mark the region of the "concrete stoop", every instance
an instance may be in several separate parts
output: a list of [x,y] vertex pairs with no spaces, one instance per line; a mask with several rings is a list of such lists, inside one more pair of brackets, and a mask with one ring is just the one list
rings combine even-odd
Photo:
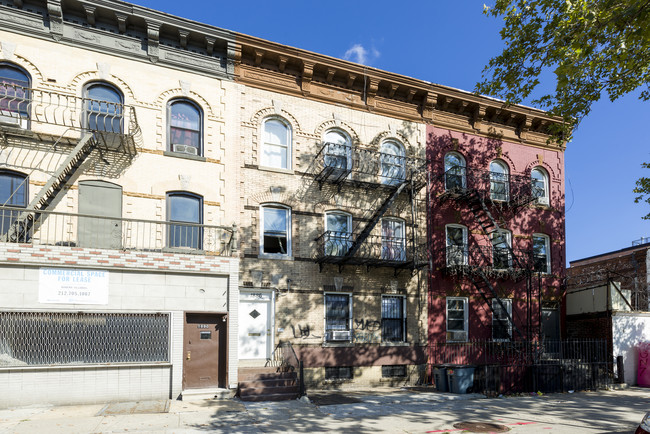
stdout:
[[297,380],[297,376],[295,372],[277,372],[277,368],[258,368],[249,367],[245,368],[240,368],[238,373],[239,379],[237,394],[242,401],[279,401],[297,399],[299,392],[299,388]]
[[181,401],[195,401],[209,399],[232,399],[235,395],[236,391],[235,390],[220,388],[205,388],[201,389],[190,389],[184,390],[181,394]]

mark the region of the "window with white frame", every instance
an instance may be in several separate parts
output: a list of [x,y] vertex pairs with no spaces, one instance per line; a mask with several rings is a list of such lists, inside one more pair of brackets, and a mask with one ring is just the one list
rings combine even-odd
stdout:
[[168,237],[167,243],[169,248],[202,249],[203,241],[203,229],[202,225],[203,213],[202,207],[203,203],[202,197],[188,192],[171,192],[167,194]]
[[405,230],[405,223],[403,220],[395,218],[383,218],[381,222],[382,236],[381,259],[393,261],[406,261]]
[[490,197],[492,200],[505,202],[509,200],[509,170],[507,165],[502,160],[495,160],[490,163]]
[[382,330],[382,342],[406,342],[406,310],[405,297],[403,296],[384,295],[382,298],[382,320],[381,324]]
[[333,293],[325,293],[325,337],[326,341],[351,341],[352,319],[352,299],[351,294]]
[[512,338],[512,299],[498,299],[494,298],[492,302],[493,317],[492,322],[492,338],[496,341],[506,341]]
[[511,233],[505,229],[501,229],[492,233],[493,264],[493,268],[498,269],[506,269],[512,267],[511,242]]
[[399,185],[404,181],[406,174],[406,165],[405,150],[401,143],[400,143],[395,140],[387,140],[381,143],[380,152],[381,182],[388,185]]
[[285,169],[291,169],[291,129],[288,123],[278,118],[271,118],[264,121],[262,129],[262,142],[261,165],[267,167]]
[[446,262],[447,266],[462,265],[468,265],[468,232],[465,226],[454,224],[446,225]]
[[550,201],[549,188],[549,179],[547,174],[545,170],[540,167],[536,167],[531,170],[531,175],[532,193],[533,197],[535,197],[538,204],[549,205]]
[[462,155],[456,152],[450,152],[445,155],[444,159],[445,181],[445,190],[457,190],[466,188],[466,165],[465,160]]
[[351,235],[352,222],[352,218],[350,214],[339,211],[328,211],[325,215],[325,255],[330,256],[344,256],[350,248],[352,243]]
[[331,129],[326,132],[324,136],[324,141],[326,145],[324,160],[325,166],[337,173],[348,173],[352,166],[352,159],[351,140],[348,134],[341,130],[337,129]]
[[260,254],[265,256],[278,257],[289,257],[291,254],[291,210],[287,207],[276,204],[261,205],[260,212],[260,221],[261,233]]
[[550,239],[547,235],[541,234],[533,234],[532,238],[533,246],[533,252],[532,250],[534,271],[547,274],[551,272],[550,243]]
[[464,297],[447,297],[446,302],[446,321],[447,341],[467,341],[468,337],[468,299]]

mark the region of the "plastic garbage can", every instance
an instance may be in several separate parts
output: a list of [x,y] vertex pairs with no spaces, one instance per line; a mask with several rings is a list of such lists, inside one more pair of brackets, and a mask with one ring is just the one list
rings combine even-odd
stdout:
[[468,390],[473,387],[474,379],[474,373],[475,367],[464,365],[462,366],[456,366],[447,368],[447,373],[449,388],[451,393],[462,394],[466,394]]
[[435,386],[435,390],[438,392],[449,392],[448,380],[447,375],[447,366],[442,365],[433,368],[433,375]]

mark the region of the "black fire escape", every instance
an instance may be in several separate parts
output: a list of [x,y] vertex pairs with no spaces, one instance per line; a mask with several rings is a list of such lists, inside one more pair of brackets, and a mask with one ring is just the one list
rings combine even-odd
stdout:
[[[422,268],[427,265],[427,254],[424,240],[418,233],[417,194],[426,184],[424,159],[380,152],[376,150],[347,144],[324,143],[315,159],[312,172],[320,188],[353,189],[362,202],[372,204],[361,218],[355,218],[355,223],[351,230],[341,231],[327,230],[316,239],[317,249],[314,259],[322,269],[325,264],[338,265],[340,270],[344,265],[360,265],[368,267],[392,267],[396,272],[407,269],[413,270]],[[373,231],[381,221],[389,209],[404,211],[407,206],[411,220],[391,226],[390,222],[384,221],[379,231]]]
[[1,221],[11,223],[0,231],[0,242],[28,242],[47,215],[39,212],[52,207],[63,197],[68,186],[72,184],[82,171],[82,166],[93,156],[107,166],[114,162],[130,161],[136,155],[136,139],[141,135],[134,108],[123,104],[95,100],[62,93],[28,88],[5,83],[0,88],[0,148],[7,150],[8,160],[13,153],[25,149],[35,151],[37,157],[31,165],[31,170],[40,170],[38,160],[59,158],[55,168],[49,172],[50,178],[25,208],[4,209]]
[[[539,266],[538,261],[533,252],[514,249],[503,228],[503,222],[513,219],[516,214],[527,205],[537,200],[540,195],[539,189],[532,184],[530,176],[497,173],[486,171],[470,170],[464,167],[455,166],[443,172],[440,180],[444,190],[438,197],[438,203],[453,202],[458,207],[469,209],[482,234],[489,240],[489,244],[470,243],[446,243],[444,254],[439,256],[443,263],[443,271],[448,275],[467,278],[477,290],[494,315],[495,310],[491,300],[496,300],[500,309],[499,315],[505,316],[512,330],[519,339],[531,342],[533,336],[532,313],[532,276]],[[517,316],[521,325],[521,319],[513,308],[515,314],[511,315],[495,289],[496,280],[510,279],[516,282],[525,281],[527,306],[526,330],[522,331],[516,324],[513,317]]]

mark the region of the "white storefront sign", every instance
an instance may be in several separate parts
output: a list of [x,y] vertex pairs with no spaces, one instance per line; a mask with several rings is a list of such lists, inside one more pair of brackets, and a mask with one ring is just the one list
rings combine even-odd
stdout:
[[52,268],[41,268],[39,271],[39,303],[89,304],[108,304],[109,271],[99,270],[84,270]]

